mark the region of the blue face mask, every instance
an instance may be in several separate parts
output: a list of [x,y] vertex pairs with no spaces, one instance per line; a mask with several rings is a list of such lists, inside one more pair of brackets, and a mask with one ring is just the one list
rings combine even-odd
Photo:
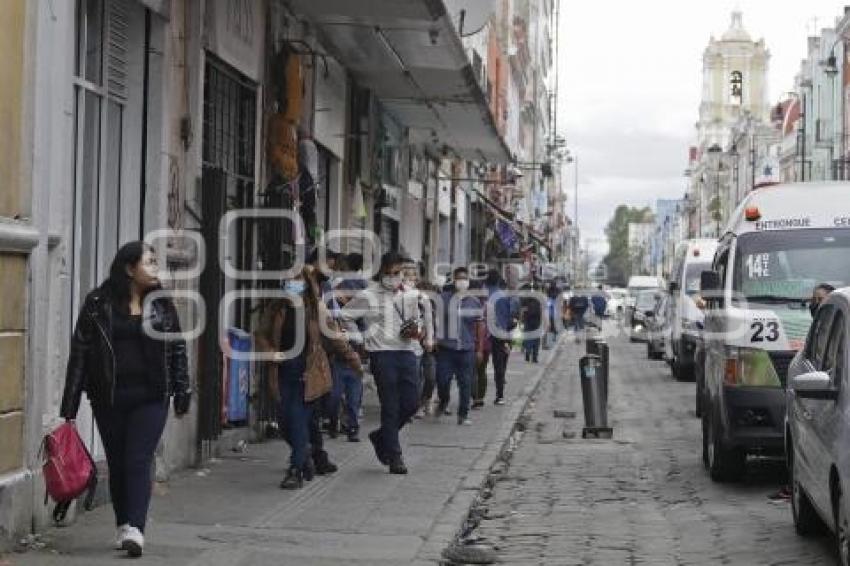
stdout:
[[291,293],[300,295],[305,291],[306,287],[305,281],[301,280],[290,280],[285,282],[284,289]]

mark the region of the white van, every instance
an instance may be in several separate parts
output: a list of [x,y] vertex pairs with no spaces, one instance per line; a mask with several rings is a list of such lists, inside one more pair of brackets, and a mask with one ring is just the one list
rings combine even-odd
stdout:
[[695,239],[682,242],[677,247],[669,284],[670,296],[668,316],[671,327],[671,338],[667,346],[669,359],[674,379],[681,381],[694,379],[695,353],[701,338],[701,332],[704,322],[704,315],[694,299],[699,295],[701,273],[706,270],[710,270],[718,242],[713,239]]
[[638,295],[643,291],[660,291],[664,289],[664,282],[663,278],[655,276],[650,276],[637,275],[629,277],[627,288],[628,294],[625,301],[625,306],[626,324],[631,325],[636,300]]
[[735,480],[743,474],[748,453],[783,455],[785,423],[785,388],[788,367],[797,351],[802,348],[811,322],[809,303],[815,286],[825,282],[837,288],[850,285],[850,183],[802,183],[765,187],[749,194],[734,213],[719,243],[711,269],[701,275],[701,293],[708,302],[705,320],[704,341],[706,350],[704,367],[705,387],[702,409],[704,463],[715,481]]

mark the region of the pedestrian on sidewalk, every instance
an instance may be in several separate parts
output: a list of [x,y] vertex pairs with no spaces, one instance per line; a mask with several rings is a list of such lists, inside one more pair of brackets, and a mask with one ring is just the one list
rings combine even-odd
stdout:
[[[523,348],[526,362],[539,363],[540,335],[545,329],[544,320],[544,307],[541,297],[529,296],[522,299],[522,309],[523,331],[524,336],[523,343]],[[524,286],[524,290],[529,291],[536,291],[535,280],[531,283]]]
[[[506,293],[507,285],[496,269],[490,269],[484,284],[488,297],[488,307],[485,311],[485,329],[484,334],[489,344],[489,352],[492,359],[494,371],[494,380],[496,388],[495,405],[504,405],[504,395],[507,366],[512,346],[511,333],[517,326],[520,308],[519,301]],[[483,406],[486,395],[487,386],[486,363],[482,373],[480,364],[473,392],[474,405]]]
[[[315,416],[322,398],[331,390],[332,382],[329,353],[335,354],[358,374],[362,372],[359,358],[346,341],[338,336],[323,335],[320,320],[324,319],[328,329],[335,330],[337,326],[321,299],[315,268],[308,264],[296,277],[284,283],[284,289],[293,296],[273,301],[264,310],[256,336],[257,350],[274,354],[278,377],[274,394],[278,401],[284,436],[291,449],[290,464],[280,485],[281,489],[297,489],[302,487],[304,479],[311,480],[314,473],[321,475],[336,471],[322,445],[322,439]],[[300,327],[297,313],[301,309],[304,315]]]
[[[472,403],[471,408],[477,410],[483,407],[487,384],[487,370],[491,355],[491,337],[488,330],[487,312],[484,308],[482,329],[478,334],[479,343],[476,350],[482,354],[477,356],[471,386]],[[486,283],[482,282],[478,287],[486,293],[487,291]]]
[[421,294],[421,300],[424,307],[430,310],[431,315],[426,323],[425,336],[422,343],[423,352],[421,359],[420,390],[420,407],[416,415],[417,419],[431,415],[433,395],[436,389],[436,345],[434,341],[435,332],[433,321],[433,314],[437,310],[432,297],[438,293],[437,287],[422,276],[416,285]]
[[456,379],[459,397],[456,422],[460,425],[471,425],[468,415],[470,407],[472,378],[476,362],[480,362],[484,356],[480,346],[484,343],[481,335],[484,330],[481,302],[475,296],[466,294],[470,286],[468,270],[464,267],[457,267],[453,272],[453,279],[442,295],[441,311],[436,318],[439,322],[437,329],[438,344],[437,361],[437,380],[439,404],[436,416],[448,415],[452,379]]
[[424,331],[423,316],[417,294],[404,292],[403,279],[404,271],[410,260],[396,252],[387,252],[382,256],[377,281],[351,299],[341,312],[341,319],[350,325],[360,320],[365,326],[364,342],[370,357],[370,366],[375,379],[381,407],[381,426],[368,435],[379,461],[388,467],[392,474],[406,474],[408,470],[404,462],[398,433],[413,417],[419,407],[419,356],[421,352],[420,340]]
[[[345,416],[345,431],[348,442],[359,442],[359,414],[362,406],[363,386],[361,373],[354,371],[345,360],[333,355],[332,364],[332,371],[334,382],[332,391],[329,396],[328,411],[331,418],[331,423],[329,427],[331,438],[335,437],[332,431],[340,429],[339,419],[340,403]],[[338,282],[334,293],[329,302],[329,307],[334,320],[350,346],[362,359],[363,347],[359,332],[351,334],[345,331],[345,325],[340,318],[341,309],[346,305],[351,298],[352,294],[359,290],[359,285],[352,285],[347,281],[343,280]],[[351,269],[345,261],[337,266],[342,270]]]
[[[175,415],[179,418],[187,413],[191,399],[185,342],[182,338],[178,314],[172,302],[166,297],[147,300],[149,293],[161,289],[155,250],[140,240],[123,245],[113,260],[108,279],[99,287],[88,294],[80,311],[72,339],[60,415],[71,423],[76,419],[83,390],[89,399],[107,456],[110,494],[117,526],[116,548],[127,551],[131,557],[141,556],[145,543],[144,534],[152,487],[151,469],[154,455],[168,417],[168,401],[172,396]],[[149,330],[169,336],[152,334]]]

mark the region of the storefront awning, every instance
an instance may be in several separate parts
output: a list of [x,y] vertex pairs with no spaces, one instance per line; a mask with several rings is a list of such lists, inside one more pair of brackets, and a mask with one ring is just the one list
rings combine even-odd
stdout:
[[498,132],[484,94],[442,0],[287,0],[294,13],[305,16],[315,27],[323,44],[336,59],[349,70],[360,86],[372,90],[385,106],[410,132],[411,142],[425,146],[438,153],[445,145],[465,159],[506,164],[510,159],[510,152]]

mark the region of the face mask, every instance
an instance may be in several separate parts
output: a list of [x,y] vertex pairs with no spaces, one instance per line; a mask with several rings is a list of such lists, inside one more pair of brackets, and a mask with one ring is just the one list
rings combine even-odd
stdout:
[[403,285],[403,289],[406,291],[411,291],[415,289],[416,287],[413,281],[407,280],[405,280],[402,285]]
[[394,290],[398,289],[401,285],[402,279],[398,276],[384,276],[382,279],[382,284],[386,289],[390,290]]
[[468,290],[469,288],[469,281],[464,279],[460,280],[455,281],[455,288],[460,292],[464,292]]
[[305,281],[301,280],[290,280],[285,282],[285,290],[291,293],[300,295],[305,291],[306,287]]

